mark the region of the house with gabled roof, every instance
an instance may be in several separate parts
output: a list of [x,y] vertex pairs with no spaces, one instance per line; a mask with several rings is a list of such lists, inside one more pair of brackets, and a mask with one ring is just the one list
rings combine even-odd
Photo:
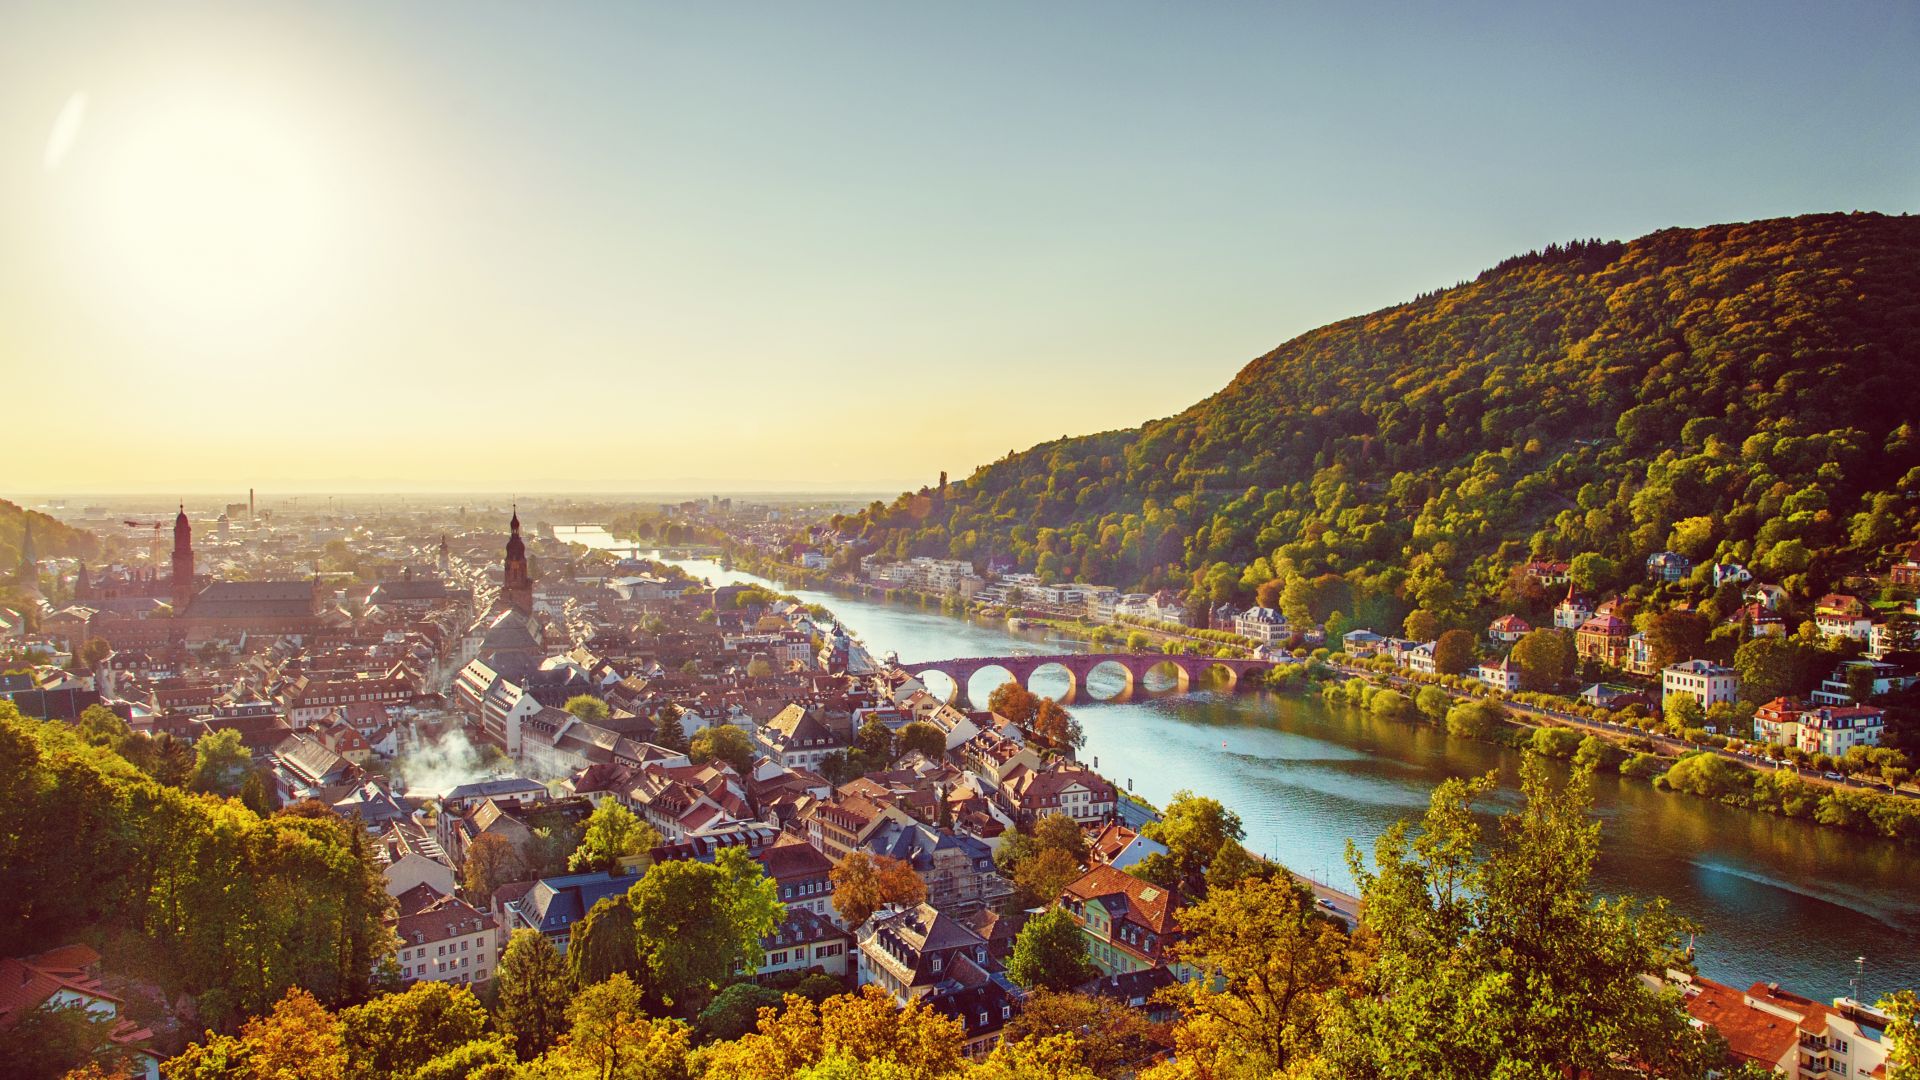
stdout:
[[126,1056],[138,1076],[158,1080],[160,1057],[150,1045],[154,1032],[131,1020],[120,1019],[124,999],[106,990],[99,974],[100,955],[87,945],[70,944],[25,957],[0,958],[0,1030],[11,1028],[39,1008],[81,1007],[98,1016],[117,1021],[108,1033],[108,1040]]
[[1097,864],[1066,887],[1059,899],[1062,906],[1073,916],[1087,939],[1088,957],[1101,972],[1109,975],[1167,965],[1172,962],[1171,949],[1181,939],[1176,914],[1181,902],[1177,892],[1106,865]]

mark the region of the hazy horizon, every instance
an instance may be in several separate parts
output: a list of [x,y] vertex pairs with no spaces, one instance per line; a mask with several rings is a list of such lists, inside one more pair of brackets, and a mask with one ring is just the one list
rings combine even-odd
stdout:
[[1898,104],[1920,99],[1920,9],[1872,4],[1709,8],[1462,5],[1402,12],[1087,4],[717,6],[259,5],[220,2],[191,6],[109,3],[16,10],[0,47],[0,350],[23,402],[5,484],[33,492],[157,494],[253,487],[292,493],[636,490],[903,491],[1057,437],[1132,426],[1182,410],[1226,384],[1246,362],[1302,332],[1467,279],[1506,256],[1572,238],[1628,239],[1659,228],[1828,211],[1911,211],[1920,192],[1920,119]]

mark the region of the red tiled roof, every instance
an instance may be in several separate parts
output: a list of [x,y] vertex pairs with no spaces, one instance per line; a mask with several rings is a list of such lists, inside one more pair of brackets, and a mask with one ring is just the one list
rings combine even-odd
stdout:
[[1733,988],[1701,977],[1694,977],[1685,1005],[1690,1015],[1715,1029],[1727,1040],[1729,1052],[1740,1059],[1770,1066],[1777,1065],[1797,1042],[1798,1032],[1795,1023],[1747,1003],[1746,996]]
[[1178,929],[1173,915],[1179,903],[1172,891],[1106,865],[1094,865],[1086,873],[1066,887],[1062,895],[1079,902],[1123,895],[1127,901],[1129,920],[1160,935],[1172,934]]

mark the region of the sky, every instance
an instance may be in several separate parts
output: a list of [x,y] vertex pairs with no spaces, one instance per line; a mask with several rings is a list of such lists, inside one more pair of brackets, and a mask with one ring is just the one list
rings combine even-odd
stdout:
[[1575,237],[1629,238],[1660,228],[1834,210],[1915,211],[1920,190],[1920,5],[1901,3],[1474,4],[856,3],[21,3],[0,1],[0,373],[11,392],[0,494],[122,492],[901,490],[1058,436],[1118,428],[1181,411],[1290,336],[1469,278],[1506,255]]

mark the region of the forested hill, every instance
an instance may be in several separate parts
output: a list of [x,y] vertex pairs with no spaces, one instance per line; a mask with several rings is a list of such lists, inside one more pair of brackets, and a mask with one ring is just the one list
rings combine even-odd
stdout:
[[25,509],[14,503],[0,498],[0,579],[12,574],[19,566],[20,548],[30,519],[35,550],[39,558],[76,557],[86,558],[97,553],[99,543],[91,533],[69,526],[46,514]]
[[1137,428],[1047,443],[981,468],[963,482],[876,505],[842,523],[885,556],[915,554],[1004,559],[1056,579],[1193,590],[1193,600],[1255,599],[1264,581],[1319,581],[1318,616],[1333,606],[1383,629],[1416,604],[1461,620],[1512,601],[1511,570],[1529,555],[1581,560],[1582,585],[1604,592],[1640,582],[1646,555],[1670,546],[1698,560],[1736,560],[1806,596],[1846,571],[1885,559],[1888,544],[1912,538],[1920,491],[1920,442],[1909,422],[1920,417],[1920,218],[1834,214],[1658,232],[1627,243],[1587,241],[1515,257],[1463,284],[1301,335],[1246,366],[1226,388],[1175,416]]

